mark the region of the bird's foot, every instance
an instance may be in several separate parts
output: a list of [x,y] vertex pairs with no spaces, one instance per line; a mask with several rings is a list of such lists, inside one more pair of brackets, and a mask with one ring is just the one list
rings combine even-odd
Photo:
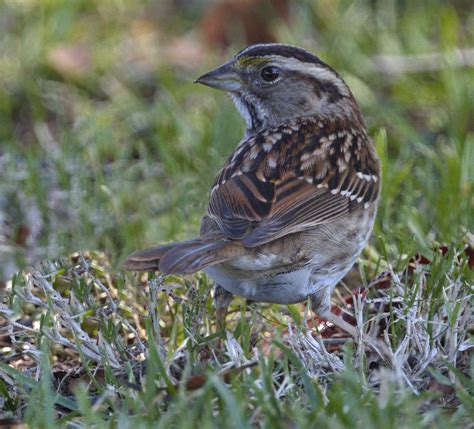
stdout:
[[381,358],[385,359],[389,356],[389,352],[388,348],[385,343],[378,339],[371,338],[361,330],[349,323],[340,316],[336,315],[329,309],[318,312],[318,316],[328,322],[337,327],[343,331],[349,334],[357,342],[361,341],[366,344],[374,350]]

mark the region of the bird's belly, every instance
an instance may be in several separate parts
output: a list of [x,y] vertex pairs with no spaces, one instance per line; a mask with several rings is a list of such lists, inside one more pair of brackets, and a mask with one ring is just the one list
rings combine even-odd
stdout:
[[275,303],[282,304],[290,304],[303,301],[312,293],[310,279],[311,269],[308,267],[302,267],[287,271],[278,273],[242,271],[241,270],[229,271],[228,268],[217,265],[205,269],[205,272],[227,291],[235,295],[244,297],[254,301]]

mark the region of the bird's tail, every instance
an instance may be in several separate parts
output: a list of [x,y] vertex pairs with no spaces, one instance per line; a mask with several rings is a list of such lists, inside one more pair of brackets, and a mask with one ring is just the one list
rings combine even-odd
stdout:
[[203,269],[209,266],[231,259],[242,254],[244,249],[238,244],[225,240],[217,240],[213,241],[197,238],[197,239],[167,244],[150,248],[136,252],[129,256],[123,263],[124,268],[133,271],[141,271],[158,270],[165,274],[190,274]]

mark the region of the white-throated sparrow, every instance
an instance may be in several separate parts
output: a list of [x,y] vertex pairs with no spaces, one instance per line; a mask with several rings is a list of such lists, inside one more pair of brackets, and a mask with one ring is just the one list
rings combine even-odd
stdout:
[[192,240],[162,245],[134,253],[123,263],[128,270],[158,270],[164,273],[188,274],[203,269],[218,285],[215,296],[218,308],[225,311],[232,293],[256,301],[288,304],[303,301],[309,296],[315,311],[321,316],[354,334],[354,328],[330,312],[330,297],[335,286],[352,266],[369,239],[376,214],[380,185],[380,170],[379,161],[364,124],[361,112],[347,84],[332,68],[304,49],[282,44],[257,44],[240,51],[234,58],[212,71],[199,77],[196,82],[228,92],[247,123],[245,135],[218,175],[210,194],[207,212],[203,218],[199,237]]

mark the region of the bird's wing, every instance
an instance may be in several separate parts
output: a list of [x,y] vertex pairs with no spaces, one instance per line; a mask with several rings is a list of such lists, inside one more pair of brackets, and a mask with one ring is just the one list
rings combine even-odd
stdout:
[[330,222],[361,206],[377,200],[380,183],[378,160],[367,135],[345,124],[332,123],[328,126],[308,120],[297,123],[265,130],[241,143],[222,169],[211,191],[207,215],[215,222],[226,238],[241,241],[244,246],[253,247],[269,242],[286,235],[308,229],[320,224]]

